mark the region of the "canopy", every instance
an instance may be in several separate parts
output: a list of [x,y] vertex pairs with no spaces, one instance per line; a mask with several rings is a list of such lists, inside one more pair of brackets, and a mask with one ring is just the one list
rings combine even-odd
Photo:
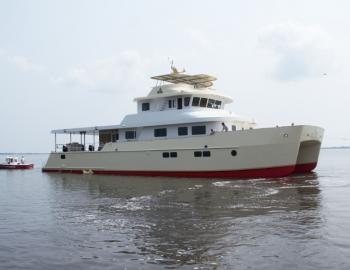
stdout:
[[170,73],[172,74],[168,74],[151,77],[151,79],[159,80],[168,82],[173,83],[183,83],[187,84],[192,85],[199,88],[209,87],[213,85],[212,81],[215,81],[216,79],[215,77],[208,75],[205,74],[189,75],[178,73]]

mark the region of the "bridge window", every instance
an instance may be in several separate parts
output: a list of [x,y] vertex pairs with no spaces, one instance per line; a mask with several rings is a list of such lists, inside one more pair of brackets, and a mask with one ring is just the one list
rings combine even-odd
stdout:
[[206,98],[201,98],[200,103],[200,107],[207,107],[207,103],[208,99]]
[[188,135],[188,128],[186,127],[178,127],[178,136],[184,136]]
[[163,152],[162,154],[163,158],[169,158],[169,152]]
[[222,104],[222,102],[217,100],[215,102],[215,107],[216,109],[220,109]]
[[192,106],[199,106],[200,98],[198,97],[193,97]]
[[206,126],[192,126],[192,135],[199,135],[206,134]]
[[211,99],[209,99],[207,106],[209,108],[213,108],[215,104],[215,100]]
[[142,111],[146,111],[150,110],[150,103],[146,102],[148,103],[142,103]]
[[160,128],[158,129],[154,129],[154,137],[166,137],[167,135],[167,129],[165,128]]

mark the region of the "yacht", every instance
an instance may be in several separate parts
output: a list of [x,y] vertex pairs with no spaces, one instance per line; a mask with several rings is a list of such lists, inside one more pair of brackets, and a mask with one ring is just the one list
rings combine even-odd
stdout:
[[[55,146],[42,170],[44,172],[78,173],[144,176],[158,176],[196,178],[261,178],[282,177],[296,173],[305,173],[314,170],[317,163],[324,131],[321,127],[306,125],[297,125],[257,128],[254,119],[245,118],[225,110],[226,105],[232,103],[233,99],[220,93],[212,87],[216,78],[205,74],[191,75],[180,72],[172,66],[172,73],[151,77],[156,83],[147,96],[134,98],[137,105],[137,113],[126,115],[119,125],[97,126],[53,130]],[[63,145],[58,143],[58,135],[67,139]],[[71,138],[79,136],[80,140],[74,142]]]

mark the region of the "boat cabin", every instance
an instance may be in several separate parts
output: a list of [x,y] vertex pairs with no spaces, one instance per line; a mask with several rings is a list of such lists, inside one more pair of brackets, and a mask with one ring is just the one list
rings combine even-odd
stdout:
[[[152,77],[157,83],[147,96],[133,99],[137,104],[137,113],[125,116],[120,125],[102,126],[56,130],[51,131],[55,136],[55,151],[61,150],[65,152],[76,151],[96,151],[103,150],[104,146],[111,143],[124,143],[124,142],[183,138],[191,136],[207,136],[223,130],[228,131],[235,131],[239,129],[245,129],[252,128],[256,125],[252,119],[245,119],[225,110],[225,105],[232,102],[231,98],[221,94],[211,88],[213,82],[216,78],[212,76],[203,74],[195,75],[189,75],[181,73],[173,73]],[[64,134],[69,135],[69,143],[63,144],[59,144],[57,140],[57,134]],[[91,140],[86,142],[86,136]],[[163,84],[168,81],[171,84]],[[73,140],[79,136],[77,141]]]

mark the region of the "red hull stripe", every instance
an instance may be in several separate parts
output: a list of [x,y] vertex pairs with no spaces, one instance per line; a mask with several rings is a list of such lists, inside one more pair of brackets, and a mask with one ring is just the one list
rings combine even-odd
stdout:
[[316,168],[317,164],[317,162],[313,162],[315,163],[299,164],[298,163],[295,167],[295,169],[293,173],[305,173],[310,172]]
[[[255,169],[244,170],[222,171],[190,171],[186,172],[174,171],[131,171],[109,170],[92,170],[92,174],[111,175],[136,176],[148,176],[152,177],[156,176],[173,177],[198,178],[268,178],[283,177],[288,175],[294,172],[296,166],[292,165],[288,166],[269,168]],[[72,170],[68,169],[57,169],[43,168],[42,171],[45,172],[54,172],[69,173],[82,174],[84,170],[82,169],[76,169]]]
[[0,169],[31,169],[35,166],[33,164],[29,164],[23,165],[24,164],[18,165],[13,165],[1,164],[0,167]]

